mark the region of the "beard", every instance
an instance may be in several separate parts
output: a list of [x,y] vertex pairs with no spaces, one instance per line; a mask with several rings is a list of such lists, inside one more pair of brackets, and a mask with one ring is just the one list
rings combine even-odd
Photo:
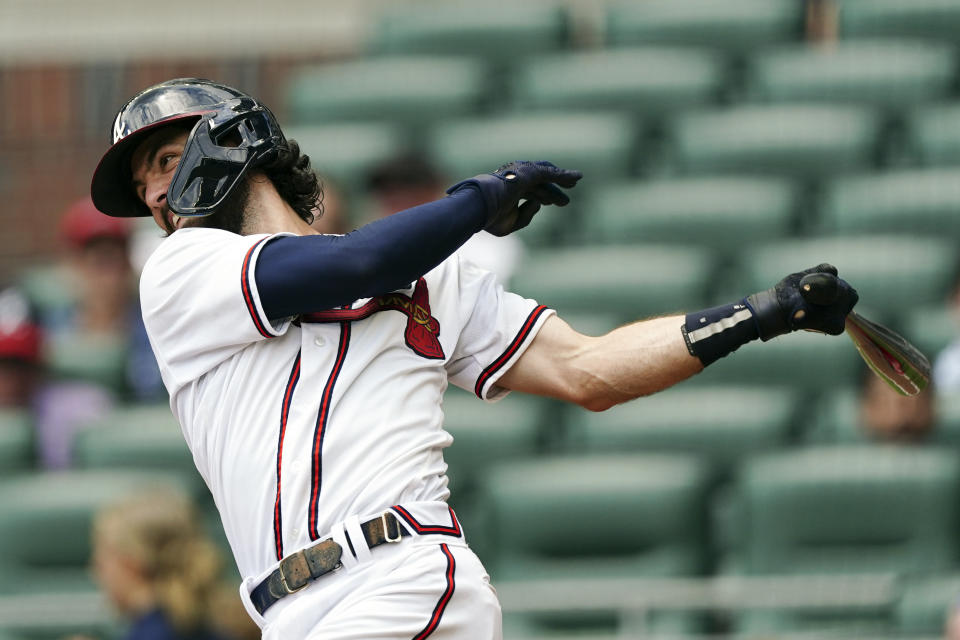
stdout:
[[233,189],[212,214],[199,219],[197,226],[202,227],[220,229],[241,235],[249,212],[250,187],[248,178],[244,177]]

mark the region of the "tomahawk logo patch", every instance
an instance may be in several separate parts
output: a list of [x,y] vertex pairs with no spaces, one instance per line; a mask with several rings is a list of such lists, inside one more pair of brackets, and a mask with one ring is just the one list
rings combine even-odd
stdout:
[[373,298],[359,308],[353,309],[335,309],[301,315],[300,321],[309,323],[355,321],[364,319],[377,312],[388,310],[399,311],[408,317],[404,333],[405,343],[418,355],[430,359],[444,359],[444,353],[439,340],[440,323],[431,313],[428,288],[425,280],[421,276],[417,281],[411,296],[397,292],[383,295]]

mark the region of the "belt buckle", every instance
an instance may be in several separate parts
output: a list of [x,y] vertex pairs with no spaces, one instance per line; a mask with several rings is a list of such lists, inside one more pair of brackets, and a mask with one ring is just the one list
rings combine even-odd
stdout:
[[279,566],[279,570],[281,581],[282,586],[287,591],[286,596],[297,592],[305,588],[309,584],[310,580],[308,579],[303,582],[303,584],[296,588],[291,588],[287,580],[287,578],[284,572],[283,563],[281,562]]
[[385,512],[381,514],[381,519],[385,541],[391,543],[399,542],[402,538],[402,534],[399,523],[394,515],[394,522],[396,522],[397,530],[396,537],[390,537],[389,533],[389,529],[387,515],[391,512]]

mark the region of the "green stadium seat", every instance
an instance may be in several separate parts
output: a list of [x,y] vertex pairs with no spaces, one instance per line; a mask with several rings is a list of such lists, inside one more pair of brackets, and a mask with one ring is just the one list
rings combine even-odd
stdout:
[[386,120],[419,123],[431,122],[437,119],[473,113],[479,108],[486,94],[486,70],[481,62],[469,58],[418,56],[390,57],[353,60],[307,67],[292,75],[287,88],[287,104],[290,119],[296,124],[327,124],[335,120]]
[[16,285],[27,297],[37,310],[41,316],[66,312],[76,303],[76,294],[71,285],[72,280],[67,268],[60,264],[38,264],[25,267],[17,280]]
[[517,109],[535,108],[580,109],[584,108],[617,109],[644,114],[660,114],[678,109],[717,102],[723,88],[725,68],[721,60],[707,51],[692,49],[660,47],[637,48],[565,53],[533,58],[513,71],[512,93]]
[[50,374],[57,379],[82,381],[99,385],[117,394],[124,393],[126,386],[128,347],[126,337],[103,334],[98,335],[92,334],[65,333],[51,335],[47,342],[45,353],[45,363]]
[[[567,579],[584,577],[669,576],[702,575],[706,560],[705,530],[708,471],[691,456],[646,454],[642,455],[595,455],[552,457],[504,463],[493,468],[484,486],[486,513],[484,521],[496,555],[487,565],[497,582],[519,579]],[[607,617],[576,612],[555,612],[547,616],[531,616],[539,629],[557,630],[616,628],[615,613]],[[652,614],[650,622],[654,629],[693,627],[697,622],[686,614],[660,616]]]
[[849,281],[857,290],[860,296],[859,308],[879,312],[885,320],[893,324],[903,312],[913,306],[943,303],[953,282],[956,252],[955,241],[944,237],[903,235],[886,235],[806,238],[772,243],[746,250],[741,254],[742,279],[738,280],[746,291],[765,290],[787,274],[828,262],[836,266],[841,277]]
[[503,164],[515,160],[548,160],[561,167],[579,169],[594,180],[606,180],[624,177],[630,172],[635,150],[636,124],[627,115],[601,112],[579,113],[554,113],[521,114],[498,117],[439,122],[428,135],[427,147],[429,156],[450,175],[469,176],[491,171]]
[[708,0],[688,0],[682,3],[671,0],[648,0],[640,2],[635,1],[619,1],[608,6],[605,25],[607,42],[612,45],[659,43],[705,45],[735,50],[747,50],[763,44],[796,40],[801,37],[803,21],[802,4],[789,0],[729,0],[719,3]]
[[490,517],[487,525],[498,544],[498,558],[493,568],[500,579],[574,575],[589,558],[596,562],[595,575],[696,575],[704,569],[703,527],[708,471],[691,456],[640,454],[564,456],[507,462],[494,467],[483,485]]
[[398,156],[405,148],[406,140],[400,128],[390,123],[341,123],[334,124],[302,125],[288,127],[285,131],[287,137],[296,140],[304,153],[310,156],[312,167],[324,178],[331,178],[352,192],[360,192],[367,188],[364,181],[371,170],[382,163]]
[[902,40],[839,41],[828,47],[796,45],[757,52],[751,59],[752,96],[760,100],[774,102],[826,101],[863,103],[897,107],[942,98],[951,95],[957,70],[957,62],[954,48],[944,43]]
[[662,179],[616,183],[594,193],[584,209],[590,213],[583,218],[584,236],[590,241],[601,243],[658,242],[679,242],[696,244],[727,254],[740,249],[745,242],[759,242],[786,237],[792,232],[797,195],[795,186],[790,181],[774,178],[733,177],[723,177]]
[[135,492],[168,485],[195,497],[180,475],[160,472],[106,470],[38,473],[0,479],[0,567],[0,593],[25,593],[49,590],[86,590],[92,586],[87,570],[90,550],[91,523],[96,511],[108,503]]
[[538,453],[545,416],[544,399],[515,392],[497,403],[485,403],[472,394],[458,389],[449,389],[443,398],[444,427],[454,438],[453,444],[443,451],[447,465],[454,505],[461,494],[475,491],[491,466],[504,460],[534,456]]
[[491,534],[498,543],[499,556],[492,570],[502,579],[576,575],[587,564],[595,563],[595,575],[696,575],[704,570],[703,526],[708,474],[706,468],[692,457],[683,455],[627,454],[546,457],[497,464],[484,483],[485,498],[489,501]]
[[956,544],[956,525],[960,503],[960,459],[954,450],[870,445],[815,447],[760,456],[745,462],[739,486],[744,506],[745,522],[744,571],[753,574],[894,573],[901,575],[919,575],[956,568],[960,552]]
[[953,0],[911,0],[907,2],[900,0],[838,0],[840,18],[839,29],[843,37],[882,36],[913,36],[956,41],[960,32],[960,4]]
[[[119,407],[101,419],[86,425],[74,438],[74,460],[77,467],[91,469],[163,469],[181,472],[192,476],[196,472],[192,457],[178,423],[167,405]],[[198,475],[195,480],[202,482]]]
[[782,104],[778,105],[742,106],[680,115],[672,124],[671,164],[683,173],[756,173],[790,175],[801,177],[831,175],[836,172],[867,168],[874,165],[879,139],[880,121],[877,113],[865,107],[806,104]]
[[944,575],[926,576],[905,580],[902,589],[902,595],[896,607],[897,631],[905,636],[917,637],[924,636],[939,638],[944,630],[947,613],[956,607],[960,593],[960,577],[955,572]]
[[921,165],[960,165],[960,103],[944,103],[922,106],[915,109],[906,116],[906,131],[908,150]]
[[25,410],[8,408],[0,410],[0,477],[34,468],[35,464],[35,452],[33,423],[30,414]]
[[747,456],[787,445],[799,410],[800,394],[788,387],[719,385],[715,386],[690,386],[682,384],[657,394],[618,406],[601,413],[593,413],[582,410],[574,412],[568,446],[572,450],[588,452],[672,452],[693,454],[708,463],[723,476],[727,476],[732,469]]
[[106,596],[96,587],[92,585],[84,591],[70,591],[56,590],[43,592],[0,595],[0,640],[63,640],[67,638],[119,638],[123,636],[127,624],[109,602]]
[[745,384],[750,385],[787,386],[808,393],[815,394],[832,389],[839,385],[847,385],[855,383],[863,364],[853,345],[845,338],[840,339],[810,332],[797,332],[777,337],[766,343],[745,345],[733,354],[716,362],[685,384],[698,385]]
[[[754,574],[799,575],[841,574],[856,575],[886,574],[909,580],[956,569],[958,557],[955,538],[960,480],[960,460],[954,450],[870,445],[808,448],[759,456],[745,463],[739,486],[743,505],[742,514],[744,571]],[[747,637],[794,637],[788,634],[806,632],[805,637],[895,637],[896,628],[919,613],[903,598],[884,604],[839,607],[830,613],[792,612],[786,610],[748,611],[734,615],[734,629]]]
[[838,178],[827,185],[820,219],[822,231],[826,234],[916,233],[960,237],[960,168],[929,168],[925,169],[909,169],[873,174]]
[[952,343],[960,337],[960,326],[955,312],[948,307],[946,303],[917,307],[904,314],[901,324],[903,330],[902,334],[907,337],[933,363],[938,355]]
[[715,261],[711,254],[695,247],[645,244],[639,245],[581,247],[576,249],[555,249],[530,252],[513,279],[511,290],[534,299],[557,310],[562,318],[567,312],[601,312],[615,314],[624,322],[655,314],[661,314],[705,306],[707,292]]
[[562,8],[556,5],[511,3],[498,8],[496,2],[484,4],[484,10],[478,10],[476,5],[463,2],[446,2],[427,6],[409,6],[387,10],[379,16],[375,30],[367,48],[374,52],[392,54],[468,54],[498,59],[560,49],[568,42],[567,18]]

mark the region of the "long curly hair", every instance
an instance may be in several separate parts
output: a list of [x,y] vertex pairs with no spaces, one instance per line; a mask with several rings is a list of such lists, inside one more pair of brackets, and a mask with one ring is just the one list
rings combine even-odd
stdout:
[[279,194],[303,220],[310,224],[322,213],[323,189],[319,178],[310,165],[310,157],[302,153],[296,140],[288,139],[285,145],[278,146],[276,155],[273,159],[258,167],[271,181]]
[[175,491],[158,489],[145,494],[132,495],[106,507],[95,518],[93,532],[97,539],[107,541],[113,551],[136,565],[143,576],[153,587],[159,607],[177,630],[188,634],[209,624],[210,606],[218,585],[221,568],[220,553],[198,525],[199,517],[193,505],[185,495]]

